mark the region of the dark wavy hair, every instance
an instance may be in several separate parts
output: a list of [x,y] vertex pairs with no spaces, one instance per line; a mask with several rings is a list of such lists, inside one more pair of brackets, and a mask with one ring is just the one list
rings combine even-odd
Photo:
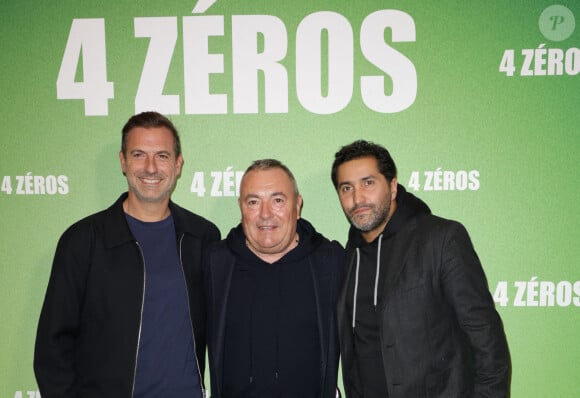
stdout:
[[181,145],[179,135],[177,130],[173,123],[165,116],[157,112],[150,111],[148,112],[142,112],[131,117],[122,128],[122,138],[121,149],[122,153],[126,155],[126,142],[128,133],[134,128],[139,127],[145,128],[164,127],[171,131],[173,135],[175,156],[178,157],[181,153]]
[[364,140],[358,140],[340,148],[339,152],[336,152],[331,172],[331,179],[336,190],[338,188],[337,173],[338,167],[342,164],[348,161],[365,157],[374,157],[377,161],[379,172],[385,177],[388,182],[397,177],[397,169],[395,163],[387,149],[380,145]]

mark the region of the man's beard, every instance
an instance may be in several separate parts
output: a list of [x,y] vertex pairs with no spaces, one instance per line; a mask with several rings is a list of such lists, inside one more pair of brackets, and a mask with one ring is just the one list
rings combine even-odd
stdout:
[[[362,232],[368,232],[373,230],[385,222],[388,217],[390,209],[390,197],[382,203],[377,204],[359,204],[350,209],[349,208],[348,217],[353,226]],[[364,221],[358,221],[353,213],[355,211],[359,208],[363,208],[365,207],[369,208],[371,212],[365,219]]]

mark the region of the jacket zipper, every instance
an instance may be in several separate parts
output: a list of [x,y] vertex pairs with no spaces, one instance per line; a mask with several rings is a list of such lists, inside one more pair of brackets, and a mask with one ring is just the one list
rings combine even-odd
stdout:
[[204,387],[204,381],[201,374],[199,363],[197,356],[196,343],[195,334],[193,325],[193,321],[191,317],[190,296],[186,276],[183,268],[182,251],[182,242],[185,234],[182,234],[179,241],[179,256],[182,273],[187,297],[188,311],[189,316],[194,348],[194,355],[196,362],[201,392],[203,398],[206,398],[206,391]]
[[143,253],[141,247],[138,242],[135,242],[141,256],[143,269],[143,287],[141,301],[140,318],[139,325],[139,329],[136,353],[135,354],[135,358],[133,376],[133,381],[132,385],[131,398],[134,394],[136,375],[137,361],[140,343],[142,327],[142,320],[144,305],[144,301],[146,281],[146,272],[145,261]]

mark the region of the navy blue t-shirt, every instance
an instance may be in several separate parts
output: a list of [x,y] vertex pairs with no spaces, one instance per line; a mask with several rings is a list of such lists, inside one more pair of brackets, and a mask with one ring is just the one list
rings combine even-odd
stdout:
[[173,218],[170,216],[161,222],[143,222],[130,216],[126,215],[131,230],[143,252],[145,267],[145,293],[136,369],[134,398],[163,397],[202,397],[198,368],[196,360],[185,279],[179,257]]

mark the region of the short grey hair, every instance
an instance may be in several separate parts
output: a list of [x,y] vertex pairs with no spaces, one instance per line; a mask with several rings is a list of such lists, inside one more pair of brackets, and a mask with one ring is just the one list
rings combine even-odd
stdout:
[[293,174],[288,167],[278,160],[274,159],[260,159],[252,162],[250,166],[246,169],[245,174],[249,172],[254,170],[263,171],[277,168],[282,170],[286,173],[290,180],[293,186],[295,195],[298,196],[299,194],[298,186],[295,178]]

